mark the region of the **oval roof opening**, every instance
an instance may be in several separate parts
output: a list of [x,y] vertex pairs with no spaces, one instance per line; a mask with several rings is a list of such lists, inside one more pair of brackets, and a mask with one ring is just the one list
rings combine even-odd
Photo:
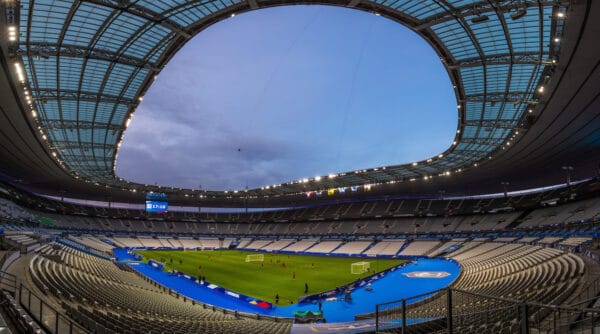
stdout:
[[457,129],[456,98],[446,70],[433,49],[423,38],[400,24],[373,14],[345,8],[312,5],[268,8],[241,14],[212,26],[196,36],[179,51],[155,80],[136,112],[119,151],[116,174],[131,181],[181,187],[227,190],[252,188],[315,176],[367,168],[408,163],[437,155],[451,145]]

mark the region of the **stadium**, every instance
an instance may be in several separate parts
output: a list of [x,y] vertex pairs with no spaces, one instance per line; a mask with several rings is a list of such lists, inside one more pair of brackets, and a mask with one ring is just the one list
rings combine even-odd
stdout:
[[[400,1],[138,0],[0,0],[0,264],[0,332],[5,333],[592,333],[600,333],[600,62],[600,1],[586,0],[404,0]],[[240,190],[196,189],[135,182],[116,176],[115,167],[121,144],[135,112],[159,74],[188,41],[214,25],[241,13],[288,5],[327,5],[359,10],[392,21],[413,31],[432,48],[449,76],[457,107],[440,112],[457,114],[458,128],[447,149],[425,160],[334,173]]]

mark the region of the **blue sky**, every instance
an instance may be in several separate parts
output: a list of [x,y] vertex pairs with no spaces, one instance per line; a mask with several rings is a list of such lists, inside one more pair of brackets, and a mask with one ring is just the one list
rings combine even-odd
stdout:
[[337,172],[410,162],[428,158],[448,148],[454,137],[457,126],[456,101],[448,75],[432,48],[418,35],[393,21],[365,12],[343,8],[320,6],[285,6],[243,13],[214,25],[197,35],[168,63],[144,98],[126,132],[117,163],[117,175],[136,182],[191,188],[226,190],[242,189],[247,185],[251,188]]

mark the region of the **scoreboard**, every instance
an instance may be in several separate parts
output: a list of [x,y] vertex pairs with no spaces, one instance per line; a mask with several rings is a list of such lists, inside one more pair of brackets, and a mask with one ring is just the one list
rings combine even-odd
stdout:
[[146,194],[146,198],[145,211],[148,213],[164,213],[168,212],[168,205],[167,198],[166,194],[162,193],[157,193],[151,192]]

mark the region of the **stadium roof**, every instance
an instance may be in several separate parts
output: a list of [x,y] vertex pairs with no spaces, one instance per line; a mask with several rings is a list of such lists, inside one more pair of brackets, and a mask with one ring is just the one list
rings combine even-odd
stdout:
[[[2,3],[5,14],[3,51],[7,52],[6,66],[12,74],[14,92],[26,113],[29,128],[46,153],[70,180],[129,190],[144,187],[114,177],[114,169],[120,143],[138,104],[155,78],[178,50],[192,37],[210,25],[240,12],[277,5],[318,3],[350,7],[390,18],[416,31],[430,43],[447,69],[457,96],[457,110],[439,111],[457,113],[459,127],[454,141],[446,151],[425,161],[342,173],[249,190],[253,196],[296,194],[308,191],[369,185],[389,185],[441,178],[458,173],[473,175],[473,170],[504,154],[523,140],[541,115],[556,84],[555,76],[562,71],[560,59],[565,23],[571,21],[570,1],[534,1],[520,0],[498,1],[447,0],[381,1],[273,1],[259,0],[237,1],[96,0],[72,1],[9,0]],[[218,191],[210,191],[211,196],[233,195]],[[576,34],[569,42],[574,43],[580,36]]]

